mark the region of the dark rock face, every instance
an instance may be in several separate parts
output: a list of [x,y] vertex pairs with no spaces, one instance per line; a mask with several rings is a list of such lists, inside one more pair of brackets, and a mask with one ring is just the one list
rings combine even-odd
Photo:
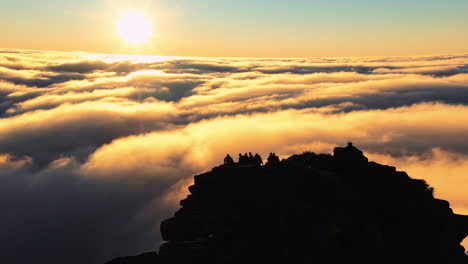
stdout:
[[146,253],[136,256],[125,257],[117,258],[109,262],[106,263],[108,264],[140,264],[153,263],[157,263],[158,259],[158,255],[154,252],[149,252],[151,253]]
[[292,156],[284,161],[264,166],[239,166],[235,164],[228,164],[213,168],[210,172],[195,176],[195,184],[189,187],[190,195],[181,202],[181,207],[174,216],[161,224],[161,233],[164,240],[169,241],[161,245],[159,253],[115,260],[109,264],[166,263],[265,263],[272,262],[299,263],[468,263],[468,257],[460,243],[468,234],[468,216],[453,214],[448,202],[434,198],[432,189],[423,180],[411,179],[405,172],[401,172],[392,167],[369,162],[360,150],[350,144],[344,148],[335,148],[334,155],[307,153]]

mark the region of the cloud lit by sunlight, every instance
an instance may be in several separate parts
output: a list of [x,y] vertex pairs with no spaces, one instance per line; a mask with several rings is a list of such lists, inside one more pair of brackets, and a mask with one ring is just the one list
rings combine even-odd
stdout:
[[[0,240],[15,257],[28,249],[27,264],[51,248],[59,248],[63,256],[56,255],[56,263],[64,263],[75,247],[95,243],[93,249],[82,249],[83,255],[92,256],[82,263],[101,263],[118,255],[132,255],[153,249],[160,241],[158,223],[173,212],[194,175],[221,163],[226,153],[257,152],[264,157],[273,151],[282,157],[305,151],[330,152],[337,145],[343,145],[349,137],[372,160],[395,166],[400,170],[406,170],[410,176],[427,180],[435,189],[436,196],[450,201],[455,212],[468,213],[466,178],[468,174],[468,56],[405,57],[389,58],[320,58],[285,59],[143,57],[122,55],[4,50],[0,52],[0,160],[0,202],[5,213],[0,222],[8,231]],[[47,243],[28,243],[15,239],[23,228],[52,240]],[[75,230],[73,242],[69,240],[71,230]],[[11,220],[24,218],[24,224]]]

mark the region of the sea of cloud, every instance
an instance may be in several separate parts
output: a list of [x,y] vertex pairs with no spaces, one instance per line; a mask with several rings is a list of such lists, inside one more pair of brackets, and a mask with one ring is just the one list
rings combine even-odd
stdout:
[[191,176],[221,163],[227,152],[234,156],[241,152],[258,152],[264,157],[271,151],[283,157],[304,151],[327,152],[351,139],[372,160],[396,166],[413,177],[425,179],[433,186],[437,197],[449,200],[455,212],[468,214],[468,55],[427,57],[304,58],[290,59],[198,58],[123,56],[74,52],[70,53],[0,49],[0,231],[0,257],[8,263],[101,263],[113,257],[155,250],[160,242],[159,222],[173,213],[191,181]]

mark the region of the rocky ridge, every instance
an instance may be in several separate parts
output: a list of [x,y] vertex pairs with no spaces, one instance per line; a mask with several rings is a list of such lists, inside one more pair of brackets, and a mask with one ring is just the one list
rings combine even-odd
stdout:
[[334,149],[334,155],[307,153],[292,156],[280,162],[270,162],[263,166],[237,163],[221,165],[194,177],[194,185],[189,187],[190,194],[180,202],[181,207],[173,217],[161,222],[161,235],[166,242],[160,246],[159,253],[148,253],[135,257],[117,258],[108,264],[185,263],[341,263],[362,263],[366,262],[385,263],[468,263],[468,257],[460,243],[468,234],[468,216],[454,214],[447,201],[434,198],[432,188],[423,180],[409,178],[407,174],[392,167],[368,161],[362,152],[349,143],[347,147]]

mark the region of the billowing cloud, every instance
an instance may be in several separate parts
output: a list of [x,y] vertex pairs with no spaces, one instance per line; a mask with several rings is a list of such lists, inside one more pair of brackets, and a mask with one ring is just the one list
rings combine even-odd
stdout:
[[0,207],[3,211],[0,226],[2,235],[0,239],[2,260],[7,263],[29,263],[34,262],[67,263],[100,263],[119,254],[132,254],[137,250],[152,250],[159,242],[159,234],[158,221],[169,214],[168,207],[154,207],[151,202],[169,187],[162,184],[151,184],[151,188],[141,186],[120,184],[116,182],[107,182],[82,177],[73,172],[78,168],[79,164],[71,158],[64,157],[51,163],[48,167],[39,171],[29,166],[19,167],[14,161],[8,168],[0,165]]
[[468,56],[369,58],[315,58],[281,59],[149,57],[11,50],[0,50],[0,208],[4,214],[0,220],[2,255],[11,263],[100,263],[119,255],[130,255],[157,248],[160,241],[159,222],[173,212],[191,182],[191,176],[221,163],[226,153],[257,152],[264,156],[273,151],[283,157],[303,151],[328,152],[350,139],[373,160],[396,166],[417,178],[423,178],[435,187],[437,196],[449,200],[456,212],[468,214],[466,177],[468,170]]

